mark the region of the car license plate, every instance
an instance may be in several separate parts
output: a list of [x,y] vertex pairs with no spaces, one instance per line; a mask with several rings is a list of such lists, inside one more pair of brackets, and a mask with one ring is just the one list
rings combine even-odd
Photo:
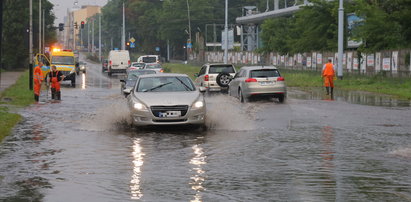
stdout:
[[262,84],[263,86],[266,85],[271,85],[275,82],[271,81],[263,81],[259,82],[261,86]]
[[159,117],[164,118],[169,118],[180,117],[181,115],[181,111],[168,111],[164,112],[159,112]]

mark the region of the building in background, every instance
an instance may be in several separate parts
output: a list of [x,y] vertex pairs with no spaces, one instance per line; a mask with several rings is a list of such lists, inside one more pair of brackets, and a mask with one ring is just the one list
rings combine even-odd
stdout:
[[[65,27],[63,35],[64,41],[63,39],[64,46],[65,48],[70,49],[77,50],[81,48],[82,49],[88,45],[89,44],[81,44],[80,39],[81,35],[83,34],[87,34],[86,32],[87,30],[85,26],[85,29],[81,30],[81,23],[82,21],[87,22],[87,19],[95,15],[96,14],[101,12],[101,8],[100,6],[92,5],[85,5],[87,6],[83,6],[80,8],[75,6],[71,9],[67,9],[67,15],[64,20]],[[77,23],[77,29],[73,26]]]

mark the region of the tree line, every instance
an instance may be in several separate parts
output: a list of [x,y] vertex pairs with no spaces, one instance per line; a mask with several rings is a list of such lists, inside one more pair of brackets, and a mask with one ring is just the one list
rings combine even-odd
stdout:
[[[262,39],[265,46],[260,51],[267,52],[279,52],[283,54],[291,53],[289,54],[317,51],[337,51],[338,25],[338,13],[339,1],[311,0],[312,5],[304,7],[291,17],[286,17],[267,20],[262,24]],[[411,47],[411,1],[407,0],[353,0],[344,2],[344,10],[346,15],[353,13],[361,19],[361,22],[351,32],[347,29],[348,25],[345,19],[345,31],[344,36],[346,45],[348,37],[362,41],[362,44],[357,48],[361,52],[370,52],[393,49],[407,48]]]
[[[29,44],[28,46],[29,36],[28,30],[29,28],[29,1],[25,0],[3,0],[3,4],[2,41],[2,57],[0,61],[3,65],[3,69],[20,69],[28,67],[29,49]],[[56,42],[56,32],[53,26],[55,17],[52,11],[54,5],[47,0],[42,0],[42,8],[45,12],[45,47]],[[38,44],[39,22],[39,16],[38,18],[39,8],[38,1],[33,0],[33,52],[35,53],[39,52]]]

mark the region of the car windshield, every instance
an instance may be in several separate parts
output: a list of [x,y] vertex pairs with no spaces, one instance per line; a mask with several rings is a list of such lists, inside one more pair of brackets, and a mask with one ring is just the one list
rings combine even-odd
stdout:
[[145,69],[161,69],[162,68],[160,64],[146,64],[145,67]]
[[156,72],[152,70],[147,70],[145,71],[132,71],[128,72],[127,79],[130,80],[137,80],[138,76],[148,74],[155,74]]
[[142,60],[142,62],[147,63],[151,63],[158,62],[156,60],[158,59],[155,57],[143,57]]
[[209,73],[214,73],[218,74],[222,72],[231,73],[235,73],[235,71],[232,65],[211,65],[209,69]]
[[262,69],[258,70],[252,70],[250,73],[250,78],[267,77],[279,77],[280,75],[278,71],[279,70],[273,69]]
[[193,91],[196,89],[195,88],[190,78],[183,76],[171,76],[167,77],[161,76],[163,77],[157,77],[141,78],[136,89],[137,92],[174,92],[189,91]]
[[140,67],[140,68],[144,67],[145,64],[143,63],[133,63],[132,66],[135,67]]
[[53,56],[52,59],[52,64],[57,64],[70,65],[74,65],[74,57],[70,56]]

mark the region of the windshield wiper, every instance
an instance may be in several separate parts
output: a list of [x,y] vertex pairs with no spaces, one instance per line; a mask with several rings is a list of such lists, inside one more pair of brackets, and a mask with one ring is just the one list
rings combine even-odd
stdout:
[[164,83],[154,87],[150,89],[143,91],[145,92],[149,91],[153,91],[154,90],[162,87],[166,85],[172,84],[174,82],[167,82],[169,83]]
[[174,77],[182,84],[183,84],[186,89],[187,90],[193,91],[191,90],[194,90],[187,85],[180,79],[178,77]]

